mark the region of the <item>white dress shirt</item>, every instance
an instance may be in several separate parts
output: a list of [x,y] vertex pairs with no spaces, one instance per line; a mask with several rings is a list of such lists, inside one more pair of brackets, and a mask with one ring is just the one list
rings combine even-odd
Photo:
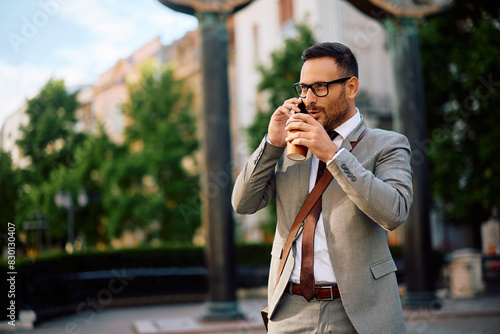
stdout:
[[[322,213],[320,213],[316,227],[314,241],[314,275],[316,283],[327,282],[336,282],[336,280],[330,260],[324,226]],[[358,108],[355,115],[334,130],[339,134],[333,141],[338,148],[342,145],[343,141],[356,127],[359,123],[361,119]],[[300,275],[302,256],[302,233],[295,242],[295,263],[290,280],[296,283],[300,283]],[[319,160],[317,157],[313,156],[311,166],[309,182],[309,192],[311,192],[315,185]],[[329,165],[343,149],[342,147],[326,165]]]

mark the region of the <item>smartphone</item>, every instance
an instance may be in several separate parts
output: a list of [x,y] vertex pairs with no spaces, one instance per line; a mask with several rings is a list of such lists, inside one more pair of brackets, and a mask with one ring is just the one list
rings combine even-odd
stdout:
[[306,107],[303,101],[299,104],[298,105],[298,106],[300,110],[301,113],[306,113],[307,115],[308,111],[307,113]]

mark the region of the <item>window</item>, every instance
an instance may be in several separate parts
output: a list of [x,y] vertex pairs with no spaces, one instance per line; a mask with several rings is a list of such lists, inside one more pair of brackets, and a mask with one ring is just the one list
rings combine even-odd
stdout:
[[282,25],[293,19],[293,0],[279,0],[280,18],[280,22]]

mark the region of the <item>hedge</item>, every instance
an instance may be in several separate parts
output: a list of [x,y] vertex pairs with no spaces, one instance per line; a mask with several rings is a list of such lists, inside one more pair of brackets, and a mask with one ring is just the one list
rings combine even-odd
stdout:
[[[16,260],[16,305],[18,309],[34,309],[39,321],[65,314],[78,312],[90,298],[101,300],[103,305],[107,307],[113,306],[146,304],[155,302],[199,301],[205,299],[208,289],[206,262],[203,248],[191,246],[171,246],[157,248],[147,247],[79,253],[70,255],[66,253],[41,255],[34,260],[27,258]],[[267,284],[268,269],[272,244],[242,244],[236,246],[237,287],[242,288],[262,287]],[[391,247],[394,257],[401,258],[401,247]],[[2,280],[0,286],[1,291],[8,291],[7,280]],[[6,261],[1,261],[0,268],[8,273]],[[119,282],[123,282],[126,286],[122,289]],[[105,300],[112,297],[112,303]]]
[[[16,260],[16,309],[33,309],[37,314],[38,322],[60,315],[78,312],[79,307],[84,309],[89,299],[103,300],[102,304],[107,307],[118,306],[128,303],[132,305],[145,304],[156,302],[204,300],[208,289],[206,262],[203,248],[191,246],[172,246],[155,248],[148,247],[69,254],[44,254],[34,259],[25,258]],[[271,248],[271,244],[246,244],[237,246],[237,287],[253,287],[266,285]],[[8,291],[7,280],[1,280],[0,287],[1,291]],[[1,261],[0,266],[3,272],[9,272],[6,261]],[[111,298],[110,303],[104,298]]]

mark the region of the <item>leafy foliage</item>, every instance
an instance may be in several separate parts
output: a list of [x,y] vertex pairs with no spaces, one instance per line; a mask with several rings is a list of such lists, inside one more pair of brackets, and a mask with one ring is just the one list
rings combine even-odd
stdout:
[[52,173],[50,179],[50,183],[58,190],[63,190],[71,194],[76,204],[78,197],[84,193],[87,199],[85,205],[75,205],[75,229],[83,235],[87,244],[94,245],[98,242],[107,243],[110,241],[110,236],[105,233],[102,222],[105,216],[109,214],[106,209],[102,200],[109,191],[108,186],[108,182],[102,178],[100,172],[101,166],[107,163],[111,163],[119,150],[119,147],[111,141],[102,127],[98,134],[88,136],[79,144],[74,147],[74,155],[72,164],[67,166],[62,166]]
[[63,164],[68,161],[67,156],[70,152],[70,147],[80,138],[72,131],[76,122],[75,113],[78,107],[78,103],[76,99],[76,92],[72,94],[68,94],[63,80],[56,80],[50,79],[43,88],[38,96],[27,101],[27,108],[26,113],[29,117],[30,121],[27,125],[20,127],[24,137],[18,141],[18,145],[22,150],[24,155],[30,159],[34,180],[35,182],[47,178],[54,167],[59,164]]
[[[96,135],[75,132],[75,113],[78,106],[75,93],[68,93],[62,80],[49,80],[37,97],[27,101],[28,124],[22,127],[23,138],[17,143],[31,163],[24,170],[12,171],[9,157],[2,155],[0,163],[1,183],[2,190],[14,195],[4,200],[14,201],[16,224],[32,220],[49,222],[51,239],[62,246],[66,242],[68,233],[68,213],[66,209],[57,207],[55,199],[57,192],[69,193],[73,200],[76,236],[83,236],[86,244],[92,247],[98,243],[108,244],[114,237],[120,237],[125,230],[143,229],[148,237],[168,241],[191,242],[194,231],[200,224],[199,190],[197,168],[193,155],[198,146],[190,93],[183,86],[182,82],[174,78],[171,70],[160,72],[151,68],[145,68],[142,79],[130,88],[130,102],[124,106],[124,113],[128,119],[125,142],[119,145],[110,140],[102,127]],[[13,213],[2,205],[2,217],[14,217]],[[183,203],[191,203],[188,215],[178,207]],[[19,175],[20,185],[14,184],[14,174]],[[78,201],[82,194],[86,194],[86,201]]]
[[497,2],[486,1],[456,0],[453,9],[443,15],[429,19],[421,27],[421,44],[426,92],[426,104],[429,139],[429,153],[431,165],[431,181],[434,198],[442,203],[447,219],[451,222],[480,224],[489,218],[494,210],[500,208],[500,181],[495,172],[500,170],[498,143],[500,139],[500,131],[496,125],[500,122],[500,114],[496,110],[500,104],[500,57],[497,49],[500,44],[500,7]]
[[8,223],[15,223],[16,220],[15,207],[18,196],[19,183],[18,174],[13,168],[11,158],[9,154],[0,151],[0,191],[2,203],[0,206],[0,216],[3,220],[0,224],[0,249],[7,245],[8,234],[7,236],[8,228]]
[[[152,68],[145,68],[141,82],[131,86],[130,102],[124,106],[124,114],[133,121],[126,129],[126,139],[123,147],[118,151],[115,159],[102,166],[103,177],[108,180],[110,189],[103,199],[108,213],[105,224],[110,235],[116,236],[125,230],[137,227],[146,227],[154,222],[161,223],[160,234],[162,240],[190,241],[195,229],[200,225],[200,213],[198,207],[191,210],[189,215],[185,215],[180,204],[195,203],[199,192],[199,183],[195,161],[193,155],[198,146],[194,114],[191,105],[191,94],[184,89],[182,82],[175,79],[170,68],[160,74],[154,72]],[[189,172],[182,166],[191,163],[193,171]]]
[[24,220],[37,220],[44,219],[50,221],[52,237],[56,239],[64,238],[67,230],[65,213],[54,204],[54,196],[57,190],[62,190],[64,186],[60,179],[56,177],[62,171],[71,167],[74,162],[75,147],[82,143],[86,136],[73,131],[76,122],[75,113],[78,107],[76,96],[77,92],[68,93],[63,81],[50,79],[42,89],[39,95],[27,101],[26,113],[29,118],[29,123],[21,127],[22,137],[17,143],[23,153],[30,161],[29,167],[20,171],[23,185],[17,206],[16,224],[20,224]]

